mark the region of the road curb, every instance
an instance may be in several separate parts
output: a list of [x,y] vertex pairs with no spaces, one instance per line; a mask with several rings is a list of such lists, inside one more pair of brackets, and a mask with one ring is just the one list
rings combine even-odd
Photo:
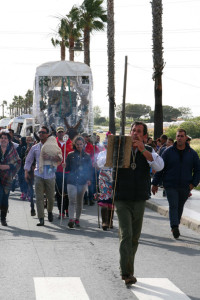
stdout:
[[[147,202],[146,200],[146,207],[166,217],[169,217],[169,213],[168,208],[161,206],[160,206],[155,203],[148,200]],[[195,231],[200,232],[200,222],[197,221],[191,218],[184,216],[182,216],[181,220],[181,224],[182,224]]]

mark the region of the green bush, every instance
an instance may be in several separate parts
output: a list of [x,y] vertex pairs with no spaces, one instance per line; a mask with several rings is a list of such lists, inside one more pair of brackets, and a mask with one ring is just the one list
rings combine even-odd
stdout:
[[176,133],[178,128],[178,126],[173,125],[169,126],[165,131],[165,134],[170,138],[174,139],[175,141],[176,137]]
[[182,129],[186,130],[187,135],[191,136],[193,138],[199,138],[200,136],[200,120],[196,119],[198,120],[192,119],[194,120],[188,121],[183,122],[180,126],[171,125],[167,130],[166,128],[165,134],[169,137],[173,138],[174,140],[176,137],[176,133],[178,128],[182,128]]
[[182,123],[180,127],[181,128],[185,129],[188,135],[192,137],[193,138],[199,138],[200,136],[200,121],[198,120],[194,120],[192,121],[187,121]]
[[[98,118],[94,118],[94,124],[97,125],[104,125],[107,121],[108,120],[104,117],[96,117]],[[107,125],[106,123],[105,127]]]

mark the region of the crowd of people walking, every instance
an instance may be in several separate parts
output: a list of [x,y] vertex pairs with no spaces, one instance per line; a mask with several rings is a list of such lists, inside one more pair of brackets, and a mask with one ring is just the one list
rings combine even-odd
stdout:
[[[134,274],[134,262],[141,232],[145,207],[145,201],[158,191],[158,187],[163,187],[163,196],[166,196],[169,204],[169,216],[171,232],[176,240],[180,235],[179,226],[185,203],[190,196],[192,189],[198,185],[200,180],[200,162],[198,154],[190,146],[191,137],[189,137],[184,129],[177,129],[176,141],[164,134],[155,141],[148,134],[148,130],[145,123],[137,121],[131,125],[130,133],[132,146],[130,151],[129,166],[124,168],[114,166],[109,168],[106,164],[108,143],[111,133],[107,132],[104,142],[100,144],[100,137],[95,134],[91,136],[85,132],[78,134],[77,126],[73,127],[67,126],[67,131],[62,126],[57,127],[55,131],[50,133],[48,126],[41,126],[35,140],[29,136],[23,138],[19,141],[13,134],[12,130],[0,132],[0,198],[1,224],[7,227],[8,200],[14,176],[18,174],[22,202],[27,199],[30,203],[32,217],[36,215],[34,194],[36,199],[37,216],[39,220],[37,226],[45,226],[45,198],[47,202],[48,221],[53,222],[54,217],[53,212],[54,202],[56,198],[59,219],[68,217],[68,228],[81,227],[80,221],[83,204],[94,205],[96,201],[101,210],[102,230],[113,228],[113,216],[115,207],[119,222],[120,252],[120,270],[122,279],[128,284],[134,284],[137,280]],[[67,132],[68,140],[64,139]]]

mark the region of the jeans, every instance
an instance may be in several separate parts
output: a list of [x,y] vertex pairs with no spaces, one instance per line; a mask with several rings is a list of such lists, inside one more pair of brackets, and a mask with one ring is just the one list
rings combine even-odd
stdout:
[[183,211],[184,205],[188,198],[190,190],[189,187],[187,188],[165,188],[166,193],[168,202],[169,204],[169,214],[170,224],[171,228],[178,227],[180,223],[181,218]]
[[8,203],[9,193],[6,194],[3,187],[1,183],[0,184],[0,209],[6,211],[7,213],[8,207]]
[[76,219],[79,220],[82,210],[83,204],[83,200],[84,194],[87,188],[87,184],[83,185],[76,185],[68,184],[67,186],[69,201],[69,219],[74,219],[74,215],[76,212]]
[[143,218],[145,206],[145,201],[132,202],[116,201],[115,204],[119,222],[119,230],[120,246],[119,250],[120,254],[120,272],[122,276],[134,275],[134,264],[135,256],[138,246],[140,236],[142,228]]
[[28,189],[27,182],[25,180],[25,172],[23,168],[22,168],[18,171],[18,175],[19,185],[21,193],[22,193],[26,194],[27,192],[27,187]]
[[95,169],[93,166],[92,171],[92,176],[91,185],[88,186],[88,197],[90,202],[93,201],[94,195],[97,191],[97,188],[96,188],[98,185],[99,179],[99,175],[100,171],[98,170],[95,171]]
[[32,210],[34,209],[34,205],[33,194],[34,196],[33,184],[31,183],[27,183],[27,196],[30,201],[30,205]]

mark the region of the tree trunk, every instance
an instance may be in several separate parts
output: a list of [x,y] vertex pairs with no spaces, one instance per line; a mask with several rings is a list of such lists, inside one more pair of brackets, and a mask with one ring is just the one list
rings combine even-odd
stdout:
[[25,105],[24,110],[27,115],[27,108],[28,110],[27,101],[26,97],[24,103]]
[[64,61],[65,59],[65,43],[63,39],[61,42],[61,61]]
[[84,28],[84,63],[88,65],[89,67],[90,65],[90,32],[89,28]]
[[108,45],[107,49],[108,53],[108,94],[109,100],[108,98],[109,104],[109,129],[113,135],[114,133],[115,135],[115,54],[114,33],[114,0],[107,0],[107,35]]
[[163,117],[162,98],[162,76],[161,74],[157,74],[155,78],[155,84],[154,89],[155,101],[154,120],[154,139],[159,138],[163,133]]
[[69,59],[70,61],[74,61],[74,40],[75,39],[71,38],[69,40]]
[[152,4],[153,26],[153,64],[154,70],[153,79],[155,82],[154,90],[155,98],[154,122],[154,139],[158,138],[163,132],[163,119],[162,96],[162,72],[164,67],[163,54],[162,39],[163,41],[162,20],[162,15],[163,11],[162,0],[152,0],[151,4]]

